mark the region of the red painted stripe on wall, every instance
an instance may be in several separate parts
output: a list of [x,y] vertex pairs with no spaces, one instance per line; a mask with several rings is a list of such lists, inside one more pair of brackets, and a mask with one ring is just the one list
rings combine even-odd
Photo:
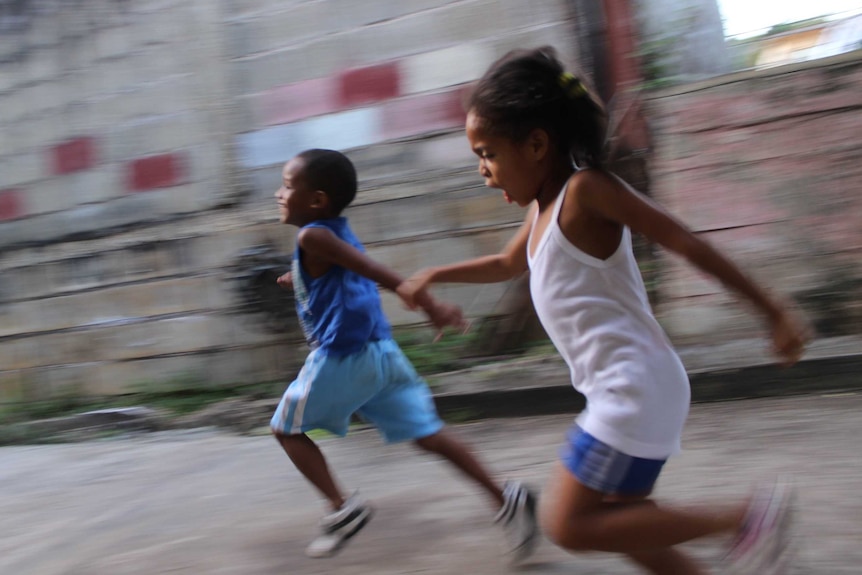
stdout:
[[0,221],[5,221],[14,219],[24,215],[22,195],[20,189],[7,189],[0,192]]
[[142,158],[129,162],[127,170],[127,185],[129,190],[136,192],[175,186],[184,183],[186,176],[186,163],[183,155],[176,153],[169,153]]
[[383,109],[383,124],[382,131],[384,139],[388,140],[463,126],[466,118],[462,105],[463,89],[457,89],[444,92],[408,98],[384,104]]
[[252,106],[256,122],[260,125],[266,126],[284,124],[310,117],[331,113],[339,110],[339,97],[340,83],[337,77],[315,79],[282,86],[253,97]]
[[341,73],[339,79],[338,105],[345,108],[394,98],[400,95],[400,73],[398,64],[394,62],[350,70]]
[[91,137],[78,137],[56,145],[51,150],[53,175],[60,175],[66,174],[90,168],[96,164],[96,150],[95,139]]

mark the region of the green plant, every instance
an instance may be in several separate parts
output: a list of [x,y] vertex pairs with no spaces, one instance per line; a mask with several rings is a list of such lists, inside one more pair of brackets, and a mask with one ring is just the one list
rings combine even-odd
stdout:
[[460,369],[469,364],[479,363],[477,359],[470,360],[469,351],[476,339],[476,332],[471,331],[465,334],[455,333],[447,333],[435,343],[432,333],[425,329],[400,329],[394,333],[394,337],[417,371],[423,374],[431,374]]

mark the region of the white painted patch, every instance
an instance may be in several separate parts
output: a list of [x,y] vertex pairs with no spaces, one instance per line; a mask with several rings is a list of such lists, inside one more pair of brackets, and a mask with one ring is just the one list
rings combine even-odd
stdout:
[[478,79],[494,60],[495,54],[491,47],[483,44],[472,43],[459,45],[406,58],[400,62],[403,80],[403,91],[407,94],[426,92],[469,82]]

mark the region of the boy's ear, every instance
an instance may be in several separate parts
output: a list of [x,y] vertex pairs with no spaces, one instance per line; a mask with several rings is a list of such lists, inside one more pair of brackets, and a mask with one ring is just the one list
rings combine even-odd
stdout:
[[330,199],[328,195],[323,191],[317,189],[312,196],[311,207],[325,209],[329,207],[330,203]]

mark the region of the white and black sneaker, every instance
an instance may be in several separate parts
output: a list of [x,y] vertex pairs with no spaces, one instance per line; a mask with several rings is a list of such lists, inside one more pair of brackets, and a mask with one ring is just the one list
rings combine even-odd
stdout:
[[355,493],[348,499],[344,503],[340,509],[324,517],[320,523],[322,533],[310,543],[306,550],[306,555],[315,558],[321,558],[333,556],[370,520],[373,514],[373,509]]
[[512,561],[517,562],[526,558],[534,552],[539,539],[539,534],[536,517],[536,499],[529,489],[518,482],[506,482],[503,493],[504,502],[493,522],[501,524],[508,546],[508,552]]

